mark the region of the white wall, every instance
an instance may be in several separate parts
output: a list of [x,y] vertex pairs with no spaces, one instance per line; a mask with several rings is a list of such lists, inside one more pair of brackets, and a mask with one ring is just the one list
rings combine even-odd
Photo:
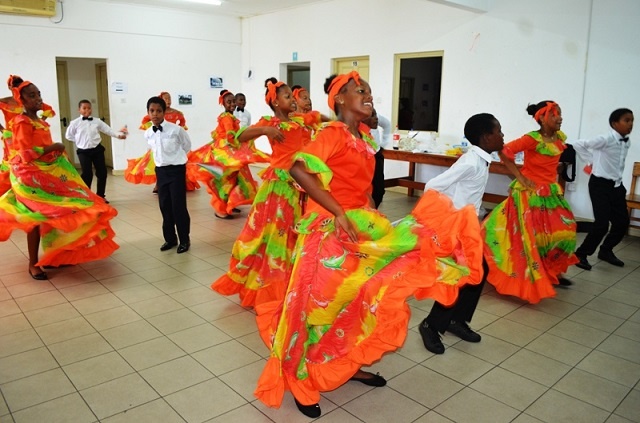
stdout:
[[[39,87],[46,102],[58,109],[55,61],[56,57],[106,58],[109,80],[127,83],[128,91],[125,95],[110,93],[111,123],[117,128],[128,123],[132,136],[126,141],[113,141],[114,169],[125,169],[126,159],[142,155],[147,149],[140,130],[135,129],[146,112],[146,100],[162,91],[169,91],[177,103],[178,93],[191,93],[194,97],[194,106],[181,108],[187,119],[194,148],[210,141],[210,133],[217,123],[216,119],[221,110],[217,102],[219,90],[210,89],[207,82],[210,75],[225,76],[225,82],[233,91],[240,85],[241,51],[241,20],[235,18],[183,12],[178,10],[153,8],[87,0],[64,0],[64,20],[57,25],[47,18],[0,15],[0,39],[4,40],[0,49],[0,76],[15,74],[32,81]],[[59,120],[51,119],[53,139],[59,140]],[[75,115],[77,101],[74,94],[78,89],[71,88],[71,112]]]
[[[564,120],[563,129],[570,138],[595,136],[608,129],[608,115],[616,107],[628,107],[640,114],[640,88],[633,76],[640,64],[638,42],[640,30],[635,21],[640,14],[640,3],[636,0],[594,0],[591,14],[592,0],[492,0],[489,13],[477,13],[424,0],[336,0],[244,20],[243,69],[251,68],[255,76],[251,81],[243,81],[242,90],[247,94],[253,115],[270,114],[264,102],[263,80],[278,73],[280,63],[291,61],[292,52],[298,52],[298,60],[311,63],[311,92],[315,108],[328,113],[322,84],[331,71],[331,58],[368,55],[370,59],[370,80],[378,113],[391,117],[393,58],[396,53],[444,50],[442,95],[440,117],[440,139],[451,144],[459,142],[466,119],[477,112],[491,112],[501,121],[506,140],[510,140],[538,127],[525,111],[527,104],[547,99],[556,100],[562,107]],[[592,217],[585,177],[581,177],[574,192],[566,193],[578,217]],[[625,184],[629,184],[631,163],[640,159],[640,138],[636,137],[628,158]],[[395,174],[401,171],[389,161],[386,172]],[[491,183],[503,186],[506,182],[502,176]]]

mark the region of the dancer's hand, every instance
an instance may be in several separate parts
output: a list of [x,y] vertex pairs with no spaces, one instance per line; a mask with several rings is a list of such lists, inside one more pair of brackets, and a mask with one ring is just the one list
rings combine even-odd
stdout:
[[537,187],[536,183],[528,178],[527,178],[523,176],[522,177],[519,181],[522,186],[529,190],[535,190]]
[[357,242],[358,240],[357,232],[345,214],[335,217],[335,221],[336,229],[345,231],[351,242]]
[[273,127],[265,127],[263,133],[263,135],[265,135],[269,138],[277,141],[281,143],[284,142],[285,138],[283,133],[282,132],[282,131],[277,128]]

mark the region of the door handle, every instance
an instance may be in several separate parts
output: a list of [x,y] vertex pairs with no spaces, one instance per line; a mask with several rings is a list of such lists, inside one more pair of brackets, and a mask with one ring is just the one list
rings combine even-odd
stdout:
[[68,126],[68,122],[66,117],[63,117],[59,120],[62,122],[63,126],[63,127],[67,127]]

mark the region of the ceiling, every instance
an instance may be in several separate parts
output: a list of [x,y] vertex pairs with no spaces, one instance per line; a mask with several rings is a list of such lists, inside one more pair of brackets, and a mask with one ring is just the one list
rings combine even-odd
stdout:
[[176,9],[194,12],[216,14],[239,17],[248,17],[257,16],[316,3],[324,2],[327,0],[223,0],[222,6],[215,6],[199,3],[181,0],[96,0],[114,3],[121,3],[131,5],[137,5]]

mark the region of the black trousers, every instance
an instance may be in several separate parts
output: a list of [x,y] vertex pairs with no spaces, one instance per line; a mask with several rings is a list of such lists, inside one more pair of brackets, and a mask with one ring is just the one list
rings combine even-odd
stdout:
[[434,303],[430,312],[426,319],[427,324],[442,334],[446,331],[451,321],[470,322],[475,311],[484,286],[488,272],[488,263],[483,259],[483,274],[482,281],[476,285],[466,285],[461,288],[456,302],[452,306],[447,307],[437,302]]
[[372,198],[374,202],[376,209],[378,208],[382,201],[385,193],[384,162],[383,149],[381,148],[375,155],[375,168],[373,177],[372,182]]
[[85,184],[91,189],[93,177],[93,167],[95,167],[95,173],[97,180],[96,194],[101,197],[105,198],[105,193],[107,177],[107,170],[104,153],[105,149],[100,143],[97,147],[89,149],[77,149],[77,153],[81,167],[81,177]]
[[[576,251],[577,254],[588,256],[593,254],[600,243],[604,239],[600,248],[606,252],[610,251],[622,240],[626,233],[630,222],[627,206],[625,198],[627,192],[625,188],[622,184],[618,187],[614,187],[614,181],[607,179],[591,175],[589,182],[589,192],[591,200],[594,217],[594,222],[589,231],[582,244]],[[609,223],[612,224],[609,230]]]
[[159,205],[163,219],[162,227],[163,235],[165,242],[174,243],[187,244],[191,241],[189,237],[190,231],[190,217],[187,209],[186,192],[186,165],[168,165],[155,168],[157,180],[158,195]]

